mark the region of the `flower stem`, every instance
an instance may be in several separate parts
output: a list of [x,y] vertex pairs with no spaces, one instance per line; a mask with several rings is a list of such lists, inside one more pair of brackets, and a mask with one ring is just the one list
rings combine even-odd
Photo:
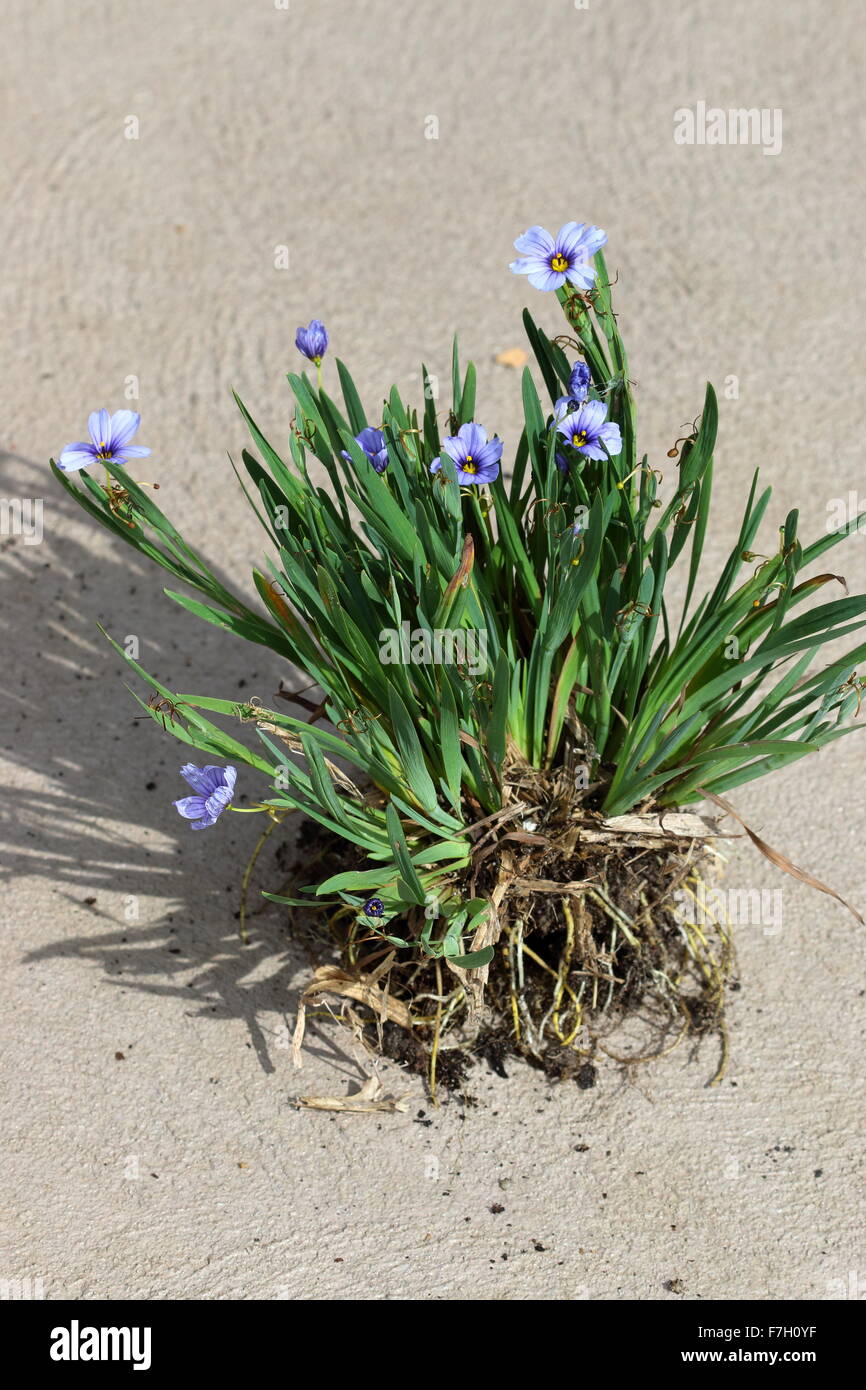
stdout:
[[249,944],[249,935],[246,928],[247,902],[249,882],[254,867],[264,845],[279,822],[274,819],[264,831],[256,844],[248,862],[242,880],[239,908],[239,932],[241,940],[244,945]]

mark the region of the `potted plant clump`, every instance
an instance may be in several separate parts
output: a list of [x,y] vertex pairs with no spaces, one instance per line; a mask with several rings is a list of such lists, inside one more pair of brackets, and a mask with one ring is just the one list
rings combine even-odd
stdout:
[[[569,222],[556,237],[535,226],[515,243],[521,257],[510,268],[559,300],[567,331],[552,339],[524,312],[525,327],[538,370],[522,372],[523,432],[511,451],[476,418],[476,368],[461,371],[455,338],[450,403],[440,410],[426,368],[423,406],[406,405],[395,388],[371,412],[338,359],[339,401],[322,384],[327,332],[315,319],[295,340],[317,375],[288,375],[294,403],[285,457],[266,440],[239,399],[254,451],[243,450],[244,494],[269,535],[270,557],[253,575],[261,606],[254,609],[223,585],[127,470],[139,417],[129,410],[90,416],[90,442],[66,446],[53,466],[59,481],[93,517],[193,592],[166,592],[194,615],[273,651],[286,671],[268,702],[172,691],[126,658],[154,693],[141,705],[168,734],[197,752],[179,771],[189,786],[174,804],[193,829],[214,829],[223,810],[259,809],[267,835],[302,812],[303,865],[270,895],[319,940],[321,963],[301,999],[295,1046],[299,1059],[306,1004],[331,995],[382,1050],[427,1073],[430,1086],[459,1083],[469,1056],[486,1056],[498,1069],[509,1054],[522,1054],[555,1075],[591,1085],[598,1051],[635,1061],[643,1052],[618,1050],[616,1029],[637,1016],[658,1023],[664,1036],[644,1051],[655,1055],[689,1036],[716,1032],[726,1055],[725,994],[734,969],[730,932],[710,885],[720,863],[718,826],[687,809],[704,802],[728,815],[727,792],[842,737],[859,705],[864,644],[821,666],[822,647],[863,628],[866,598],[832,595],[838,575],[802,571],[857,527],[859,518],[804,547],[793,510],[763,557],[752,550],[771,495],[752,482],[739,535],[721,572],[699,598],[699,567],[709,520],[718,406],[710,385],[696,427],[669,451],[666,479],[638,450],[634,398],[597,228]],[[669,611],[673,567],[684,570],[677,613]],[[767,847],[744,828],[776,864],[823,888]]]

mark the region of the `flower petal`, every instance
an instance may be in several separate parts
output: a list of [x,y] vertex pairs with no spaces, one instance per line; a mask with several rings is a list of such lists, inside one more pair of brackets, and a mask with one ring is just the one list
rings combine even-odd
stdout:
[[[202,770],[202,775],[205,785],[202,789],[205,795],[210,795],[226,785],[226,769],[218,765],[206,765]],[[232,770],[236,779],[236,769]]]
[[534,288],[544,291],[550,291],[558,289],[566,280],[565,274],[552,271],[548,266],[543,269],[535,270],[529,273],[529,282]]
[[605,445],[610,455],[618,455],[622,450],[622,440],[620,428],[616,423],[610,421],[603,424],[600,429],[598,435],[599,440]]
[[313,337],[318,354],[323,355],[327,348],[329,341],[329,337],[327,330],[323,321],[316,319],[312,319],[310,323],[308,331]]
[[204,797],[200,795],[195,795],[175,800],[173,804],[181,816],[191,820],[204,816],[206,812],[206,802]]
[[188,763],[180,768],[180,774],[196,792],[203,796],[209,795],[214,786],[205,775],[207,769],[203,769],[192,763]]
[[487,435],[483,427],[473,421],[462,424],[457,432],[464,458],[470,453],[474,458],[482,452],[487,442]]
[[514,241],[514,246],[517,251],[529,256],[544,259],[549,259],[554,250],[554,237],[545,229],[537,224],[532,226]]
[[220,786],[206,799],[206,815],[215,821],[228,806],[232,799],[232,792],[227,786]]
[[607,232],[597,227],[591,226],[586,229],[582,238],[581,255],[583,259],[589,259],[608,242]]
[[88,429],[94,446],[98,449],[109,442],[111,430],[111,418],[107,409],[91,412],[88,421]]
[[583,290],[588,290],[592,288],[596,279],[596,272],[594,266],[578,262],[571,267],[563,278],[567,278],[570,283]]
[[442,446],[443,452],[451,458],[456,463],[461,463],[465,458],[466,451],[463,441],[458,434],[455,436],[449,436],[444,439]]
[[58,467],[63,471],[68,472],[75,471],[94,464],[96,452],[92,444],[81,442],[70,444],[64,447],[57,460]]
[[487,448],[492,451],[495,451],[493,455],[497,461],[501,458],[503,451],[503,441],[496,435],[489,441]]
[[478,451],[473,456],[478,468],[479,472],[487,468],[497,466],[502,453],[502,442],[495,438]]
[[472,481],[479,484],[492,482],[499,476],[500,468],[498,460],[486,459],[480,467]]
[[127,446],[113,449],[112,454],[112,460],[117,463],[123,465],[131,459],[149,456],[152,450],[142,446]]
[[383,432],[370,426],[363,428],[356,438],[356,442],[368,456],[379,451],[384,447],[385,442]]
[[536,257],[513,261],[509,266],[511,273],[528,275],[533,272],[537,273],[542,268],[548,264]]
[[556,238],[556,250],[570,259],[578,254],[578,249],[583,235],[586,229],[586,224],[571,221],[561,227]]
[[130,410],[120,410],[111,415],[110,428],[110,438],[112,450],[128,444],[140,426],[140,414]]
[[586,401],[582,406],[577,417],[577,424],[576,428],[580,431],[585,431],[587,435],[596,436],[607,414],[607,408],[604,402],[596,400]]

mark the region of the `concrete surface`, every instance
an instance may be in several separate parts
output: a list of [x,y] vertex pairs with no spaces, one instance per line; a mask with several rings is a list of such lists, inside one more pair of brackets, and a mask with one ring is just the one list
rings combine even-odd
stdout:
[[[828,501],[862,485],[863,257],[861,18],[854,4],[805,0],[590,0],[478,0],[335,0],[181,5],[10,0],[5,11],[2,497],[44,498],[44,542],[2,537],[3,850],[4,1290],[30,1278],[46,1298],[599,1299],[862,1297],[863,933],[839,906],[782,876],[738,841],[728,884],[783,891],[782,931],[739,930],[743,988],[733,1007],[731,1079],[709,1092],[715,1052],[678,1053],[625,1079],[610,1063],[593,1091],[553,1086],[519,1065],[506,1082],[479,1070],[470,1086],[478,1105],[430,1110],[418,1085],[387,1069],[388,1086],[411,1091],[407,1115],[366,1117],[301,1114],[288,1105],[296,1092],[344,1092],[362,1073],[337,1029],[319,1028],[299,1079],[285,1044],[308,963],[274,908],[260,915],[247,951],[236,940],[236,880],[258,830],[241,818],[204,837],[189,834],[169,803],[179,792],[177,747],[135,715],[116,659],[94,626],[140,637],[143,662],[177,688],[270,695],[280,663],[199,625],[160,596],[161,577],[88,523],[47,479],[45,463],[102,403],[120,408],[127,378],[139,379],[142,441],[155,450],[136,476],[161,480],[161,503],[224,573],[243,584],[260,547],[225,457],[245,441],[228,389],[235,384],[276,441],[285,438],[295,325],[321,315],[369,400],[395,380],[411,390],[422,358],[445,377],[453,329],[480,366],[479,418],[514,442],[518,417],[517,377],[491,357],[519,343],[525,301],[552,328],[556,309],[507,272],[512,239],[532,222],[595,221],[608,229],[618,311],[637,380],[642,442],[656,462],[700,407],[705,379],[739,378],[739,399],[722,399],[712,557],[730,547],[753,466],[777,487],[773,518],[800,504],[809,535],[824,529]],[[863,740],[855,738],[733,799],[765,837],[865,908]],[[674,144],[674,111],[698,103],[783,110],[783,150]],[[833,553],[855,592],[866,586],[866,540]],[[280,872],[269,853],[256,881],[272,885]],[[276,247],[289,247],[289,270],[275,269]]]

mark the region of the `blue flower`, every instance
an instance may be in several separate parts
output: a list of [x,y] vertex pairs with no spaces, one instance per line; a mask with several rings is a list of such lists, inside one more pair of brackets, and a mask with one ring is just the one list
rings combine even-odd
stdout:
[[[459,426],[458,435],[446,437],[443,444],[443,452],[449,456],[456,465],[458,482],[464,486],[492,482],[498,477],[500,469],[499,461],[503,450],[502,441],[496,436],[489,440],[483,427],[472,421]],[[437,457],[430,465],[430,472],[438,472],[441,467],[441,457]]]
[[363,911],[368,917],[379,918],[384,915],[384,905],[381,899],[375,898],[371,898],[364,903]]
[[572,409],[580,405],[586,400],[591,381],[591,374],[588,366],[585,362],[578,360],[574,365],[570,374],[567,393],[556,401],[555,410],[558,420]]
[[[356,436],[355,440],[377,472],[383,474],[388,464],[388,454],[384,435],[382,431],[373,427],[366,427]],[[352,457],[348,451],[342,450],[342,456],[347,462],[352,463]]]
[[608,455],[615,455],[621,453],[622,443],[619,426],[615,422],[606,421],[607,407],[603,401],[586,401],[578,410],[561,418],[556,428],[559,434],[575,449],[581,454],[594,460],[604,460]]
[[323,322],[314,318],[307,327],[300,326],[297,331],[295,342],[296,348],[305,356],[318,367],[328,347],[329,340],[327,331]]
[[90,442],[71,443],[64,447],[57,461],[58,468],[66,472],[77,471],[90,465],[109,462],[124,465],[131,459],[148,456],[152,451],[148,448],[128,444],[140,426],[140,415],[130,410],[120,410],[111,415],[105,408],[91,413],[88,420]]
[[532,287],[545,291],[556,290],[567,282],[585,291],[593,286],[596,275],[595,267],[589,263],[592,257],[607,241],[607,234],[597,227],[569,222],[562,226],[556,238],[536,224],[514,242],[514,246],[525,257],[511,263],[510,268],[515,274],[526,274]]
[[173,802],[180,815],[192,822],[191,828],[195,830],[208,828],[214,825],[217,819],[230,804],[233,798],[237,774],[236,768],[232,766],[220,767],[211,764],[201,768],[189,762],[180,769],[181,774],[192,788],[195,795],[185,797]]

